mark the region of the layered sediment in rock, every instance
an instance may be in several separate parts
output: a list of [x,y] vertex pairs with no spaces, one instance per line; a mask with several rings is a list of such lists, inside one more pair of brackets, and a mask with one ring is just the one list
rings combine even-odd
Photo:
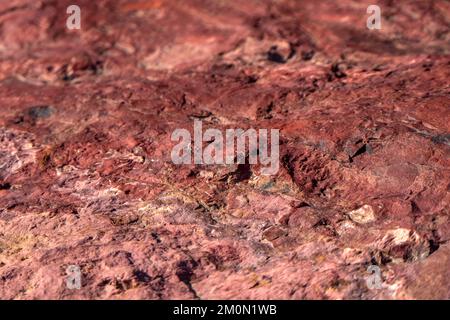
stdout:
[[[0,298],[105,299],[113,298],[166,299],[365,299],[450,298],[450,88],[449,1],[253,1],[161,1],[81,0],[82,30],[66,30],[66,9],[73,1],[12,0],[0,4]],[[192,129],[194,120],[201,119],[205,128],[280,128],[280,171],[274,176],[262,176],[257,165],[174,165],[171,160],[171,133],[178,128]],[[366,7],[375,2],[382,8],[382,30],[366,29]],[[79,265],[82,275],[82,288],[74,291],[65,285],[67,266]],[[380,267],[382,287],[374,290],[367,287],[368,266]]]

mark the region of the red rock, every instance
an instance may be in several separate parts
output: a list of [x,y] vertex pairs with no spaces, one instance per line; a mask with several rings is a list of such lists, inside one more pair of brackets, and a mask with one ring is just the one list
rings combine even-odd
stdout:
[[[450,71],[448,20],[450,9],[448,1],[375,1],[382,7],[382,31],[366,29],[366,5],[360,1],[196,1],[78,1],[82,14],[82,31],[65,29],[67,1],[14,0],[0,2],[0,221],[0,299],[411,299],[450,298],[448,242],[450,238],[450,98],[448,90]],[[205,128],[280,128],[281,165],[277,176],[259,176],[259,165],[176,166],[171,162],[172,132],[178,128],[192,129],[194,119],[202,119]],[[379,265],[384,283],[380,289],[369,289],[366,284],[368,265]],[[82,286],[79,290],[66,287],[66,269],[73,264],[81,269]],[[371,206],[373,215],[354,210]]]

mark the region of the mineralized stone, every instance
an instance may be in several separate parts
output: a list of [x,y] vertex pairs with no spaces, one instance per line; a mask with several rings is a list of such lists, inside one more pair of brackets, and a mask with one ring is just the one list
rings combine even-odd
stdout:
[[[235,0],[231,1],[195,0],[77,0],[81,13],[81,30],[66,29],[67,9],[73,0],[12,0],[0,2],[0,283],[0,299],[450,299],[450,32],[450,3],[444,0],[418,1]],[[280,129],[280,170],[273,176],[262,176],[259,165],[175,165],[171,159],[174,129],[193,129],[194,120],[201,120],[204,128]],[[381,30],[366,28],[368,5],[380,5],[382,18]],[[382,286],[378,290],[367,286],[368,267],[379,267]],[[68,286],[68,270],[80,270],[80,288]]]

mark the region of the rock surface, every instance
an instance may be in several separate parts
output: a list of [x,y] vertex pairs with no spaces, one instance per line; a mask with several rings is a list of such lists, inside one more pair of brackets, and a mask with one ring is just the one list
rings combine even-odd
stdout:
[[[418,1],[235,0],[231,1],[195,0],[169,1],[80,0],[83,30],[66,30],[66,9],[73,0],[9,0],[0,4],[0,299],[371,299],[450,298],[450,3],[444,0]],[[256,166],[175,166],[171,161],[171,134],[175,128],[192,129],[194,119],[201,119],[208,128],[280,128],[282,166],[276,176],[260,176]],[[366,29],[367,6],[376,3],[382,8],[382,30]],[[78,265],[82,273],[82,288],[76,291],[65,286],[67,266]],[[368,266],[376,265],[381,269],[382,288],[370,290],[366,283]]]

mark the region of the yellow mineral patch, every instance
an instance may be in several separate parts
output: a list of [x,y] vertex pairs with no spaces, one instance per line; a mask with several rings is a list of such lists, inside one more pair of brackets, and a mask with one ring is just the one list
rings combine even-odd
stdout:
[[371,206],[369,205],[365,205],[360,208],[359,209],[348,212],[347,214],[350,218],[352,220],[357,223],[362,224],[364,224],[372,222],[376,220],[376,218],[373,210]]

